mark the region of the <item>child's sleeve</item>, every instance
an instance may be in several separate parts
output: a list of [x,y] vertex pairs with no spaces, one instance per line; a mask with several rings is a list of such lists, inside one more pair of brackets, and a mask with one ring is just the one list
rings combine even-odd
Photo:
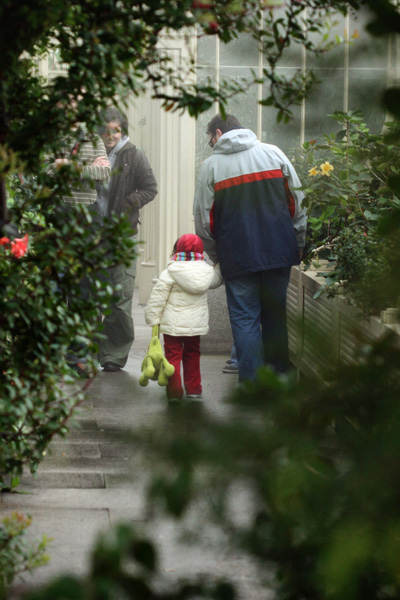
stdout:
[[167,303],[170,292],[173,282],[172,278],[169,275],[167,269],[161,273],[161,274],[154,286],[150,295],[149,300],[145,309],[145,318],[147,325],[152,326],[160,324],[163,311]]
[[210,289],[214,289],[220,286],[221,285],[223,280],[219,264],[218,262],[214,267],[213,270],[213,278],[210,287]]

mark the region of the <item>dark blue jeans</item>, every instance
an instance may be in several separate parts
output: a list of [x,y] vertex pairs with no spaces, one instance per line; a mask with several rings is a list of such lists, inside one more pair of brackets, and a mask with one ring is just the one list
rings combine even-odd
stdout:
[[249,274],[225,281],[228,307],[233,336],[238,356],[239,376],[239,381],[250,380],[254,379],[258,368],[265,364],[270,366],[278,372],[285,373],[289,368],[288,337],[286,315],[286,294],[289,281],[291,268],[287,267]]

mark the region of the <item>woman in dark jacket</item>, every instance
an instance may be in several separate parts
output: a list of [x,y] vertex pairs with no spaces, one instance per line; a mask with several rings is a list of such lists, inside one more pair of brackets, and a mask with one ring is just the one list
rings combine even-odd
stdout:
[[[125,214],[129,219],[133,229],[137,233],[140,208],[153,200],[157,193],[157,184],[152,169],[145,155],[129,141],[127,118],[122,112],[114,108],[108,108],[101,114],[104,125],[101,133],[112,168],[112,174],[108,185],[100,187],[98,191],[97,208],[102,217],[109,216],[113,213],[120,215]],[[112,307],[112,312],[104,318],[103,324],[104,328],[103,333],[106,337],[99,343],[99,361],[105,371],[116,372],[125,366],[134,338],[134,327],[132,315],[132,302],[136,273],[136,258],[128,267],[121,265],[108,269],[109,282],[114,288],[119,284],[118,298]],[[136,234],[132,239],[137,240]]]

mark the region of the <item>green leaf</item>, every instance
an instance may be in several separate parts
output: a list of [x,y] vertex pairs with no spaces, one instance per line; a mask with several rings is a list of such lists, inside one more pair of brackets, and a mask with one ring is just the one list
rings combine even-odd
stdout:
[[326,292],[326,286],[324,285],[322,286],[321,286],[313,296],[313,299],[317,299],[323,294]]
[[338,142],[344,139],[345,138],[347,134],[347,130],[346,129],[342,129],[344,130],[341,130],[336,134],[335,139]]
[[379,215],[369,212],[371,211],[366,210],[365,212],[364,210],[364,216],[369,220],[375,221],[379,220]]
[[269,97],[260,101],[259,102],[260,105],[265,106],[270,106],[274,104],[274,100],[273,96],[269,96]]
[[134,543],[132,549],[132,553],[136,561],[144,566],[151,571],[155,571],[156,567],[157,561],[156,553],[153,545],[149,542],[145,540],[141,540]]
[[12,478],[10,485],[11,490],[19,486],[20,482],[20,478],[19,477],[16,477]]

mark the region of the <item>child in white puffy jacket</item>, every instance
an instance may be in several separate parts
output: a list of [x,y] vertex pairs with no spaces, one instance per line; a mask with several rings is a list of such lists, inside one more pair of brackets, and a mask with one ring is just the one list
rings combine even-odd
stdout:
[[183,379],[187,398],[202,398],[200,366],[200,336],[209,333],[209,318],[207,298],[207,290],[218,287],[223,281],[218,264],[214,267],[205,262],[203,243],[197,235],[185,234],[179,238],[175,244],[172,259],[155,284],[145,310],[146,323],[151,326],[158,325],[164,336],[164,345],[165,357],[175,368],[175,374],[169,378],[167,389],[167,397],[171,400],[181,400],[184,394],[181,378],[181,364],[183,368]]

